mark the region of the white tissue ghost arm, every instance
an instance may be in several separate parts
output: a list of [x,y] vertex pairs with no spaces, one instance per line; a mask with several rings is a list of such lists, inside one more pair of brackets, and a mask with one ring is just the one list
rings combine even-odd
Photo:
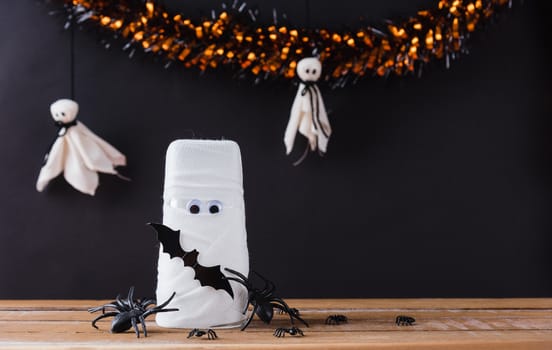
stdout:
[[44,189],[49,182],[51,180],[59,175],[63,172],[65,161],[64,159],[66,150],[65,149],[65,144],[64,140],[59,136],[55,141],[50,150],[47,156],[46,161],[41,170],[37,181],[36,188],[40,192]]
[[316,81],[320,78],[321,72],[321,62],[316,58],[304,58],[297,63],[297,75],[301,81],[290,113],[290,118],[284,136],[284,143],[286,147],[286,153],[290,154],[293,148],[295,138],[297,131],[307,138],[312,151],[318,149],[322,154],[326,152],[329,138],[331,134],[331,127],[320,91],[316,85]]
[[82,123],[79,123],[81,133],[89,138],[94,141],[97,146],[99,146],[105,155],[111,162],[113,166],[126,166],[126,157],[120,152],[111,145],[105,141],[95,134]]
[[126,165],[126,159],[124,155],[96,135],[80,122],[76,121],[78,110],[78,105],[74,100],[62,99],[53,103],[50,108],[54,120],[59,128],[58,136],[46,158],[46,162],[40,172],[36,185],[37,191],[42,191],[51,180],[63,172],[66,180],[76,189],[86,194],[94,195],[99,182],[98,172],[113,174],[119,174],[113,167]]
[[302,90],[300,86],[292,106],[290,117],[286,130],[285,129],[284,141],[286,148],[286,154],[290,154],[293,148],[297,131],[305,113],[303,105],[304,99],[301,95]]

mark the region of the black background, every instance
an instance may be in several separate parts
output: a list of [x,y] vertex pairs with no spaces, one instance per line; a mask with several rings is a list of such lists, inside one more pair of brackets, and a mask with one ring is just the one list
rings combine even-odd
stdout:
[[[321,86],[334,131],[326,158],[312,155],[298,168],[290,165],[300,154],[286,158],[282,139],[296,88],[288,82],[257,86],[231,79],[229,74],[204,73],[180,68],[167,69],[143,55],[130,60],[119,44],[103,50],[95,33],[85,30],[76,32],[76,99],[80,105],[80,120],[128,156],[129,165],[123,172],[134,180],[129,183],[103,174],[95,198],[76,192],[60,176],[41,194],[34,189],[44,152],[56,133],[49,112],[50,103],[69,95],[69,31],[63,31],[64,18],[47,15],[54,6],[31,0],[9,0],[0,13],[0,249],[0,298],[110,298],[134,284],[139,294],[154,294],[157,255],[156,238],[145,222],[161,220],[164,153],[171,140],[192,136],[233,139],[240,144],[243,158],[248,239],[252,267],[275,281],[283,297],[527,297],[552,296],[552,191],[551,102],[548,9],[536,1],[527,1],[472,38],[471,52],[446,70],[441,62],[434,62],[421,79],[374,79],[337,91]],[[362,14],[371,21],[410,14],[421,8],[434,5],[435,1],[323,1],[311,1],[310,25],[337,28],[354,25]],[[303,26],[307,19],[304,1],[263,1],[261,7],[267,19],[273,6],[288,14],[290,21]],[[190,1],[166,1],[168,8],[182,10],[196,17],[221,4],[217,1]]]

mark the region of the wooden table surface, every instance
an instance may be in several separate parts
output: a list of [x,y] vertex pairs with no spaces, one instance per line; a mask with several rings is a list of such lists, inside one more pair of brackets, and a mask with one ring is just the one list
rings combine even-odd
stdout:
[[[110,320],[98,322],[99,330],[92,328],[89,322],[95,317],[86,311],[88,307],[100,305],[107,301],[87,300],[0,300],[0,349],[23,349],[35,348],[46,349],[89,349],[93,348],[114,349],[130,348],[135,349],[232,348],[270,349],[275,348],[327,349],[335,348],[398,349],[499,349],[503,350],[520,349],[552,349],[552,299],[307,299],[288,299],[290,306],[299,308],[303,317],[311,324],[309,328],[302,327],[305,337],[293,337],[277,338],[272,335],[274,328],[287,326],[285,315],[277,315],[269,326],[255,319],[247,330],[217,330],[218,339],[210,342],[206,337],[186,339],[188,330],[159,328],[152,317],[148,319],[148,337],[137,339],[133,331],[115,335],[109,332]],[[349,323],[336,326],[325,325],[324,321],[329,314],[345,314],[349,319]],[[397,315],[408,315],[416,318],[416,325],[399,327],[393,322]]]

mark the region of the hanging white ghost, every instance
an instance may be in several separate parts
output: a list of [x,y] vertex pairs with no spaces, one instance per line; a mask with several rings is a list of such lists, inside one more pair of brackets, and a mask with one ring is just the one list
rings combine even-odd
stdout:
[[[248,276],[249,260],[245,222],[245,209],[243,195],[242,164],[239,146],[235,142],[227,140],[176,140],[169,145],[166,156],[164,191],[163,225],[153,224],[160,238],[162,234],[172,235],[172,242],[162,238],[159,254],[156,296],[158,300],[166,300],[175,292],[175,296],[169,305],[180,310],[176,312],[156,314],[156,321],[161,327],[184,328],[206,328],[218,326],[240,326],[244,320],[247,303],[247,291],[244,286],[234,282],[224,286],[229,281],[223,279],[226,267]],[[175,249],[184,252],[186,259],[172,256],[170,244],[176,245],[175,240],[180,246]],[[194,251],[198,254],[192,259]]]
[[45,158],[45,162],[40,172],[36,185],[36,189],[41,192],[51,180],[63,172],[65,180],[79,191],[93,196],[99,183],[98,172],[112,174],[120,176],[114,167],[126,165],[126,157],[116,149],[91,131],[82,123],[76,120],[79,107],[75,101],[68,99],[61,99],[50,105],[50,111],[58,129],[58,135]]
[[[322,97],[319,89],[316,84],[320,77],[322,68],[321,63],[317,58],[313,57],[301,59],[297,64],[296,70],[297,75],[301,82],[291,109],[290,118],[285,132],[284,141],[286,148],[286,153],[290,154],[293,148],[294,142],[297,131],[307,138],[312,151],[318,149],[321,154],[326,153],[328,141],[332,131]],[[304,154],[298,162],[300,162],[306,155],[308,150],[308,146]]]

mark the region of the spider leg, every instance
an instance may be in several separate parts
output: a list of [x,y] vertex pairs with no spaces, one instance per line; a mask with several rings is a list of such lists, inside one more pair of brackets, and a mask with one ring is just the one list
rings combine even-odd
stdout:
[[134,310],[135,305],[133,300],[134,296],[134,286],[131,286],[129,290],[128,296],[127,299],[132,310],[133,308]]
[[173,308],[169,309],[162,309],[158,310],[150,309],[145,312],[144,312],[142,316],[145,318],[152,314],[164,312],[168,312],[179,311],[179,309],[177,308]]
[[187,338],[190,338],[194,336],[197,330],[196,328],[195,328],[191,330],[188,335]]
[[251,285],[248,283],[247,283],[244,281],[234,277],[225,277],[223,278],[230,281],[234,281],[241,284],[246,287],[246,288],[248,291],[252,289]]
[[273,282],[269,280],[256,271],[253,271],[254,275],[255,274],[264,281],[265,285],[265,287],[263,290],[264,294],[265,293],[271,294],[275,289],[275,286]]
[[173,299],[176,293],[177,292],[173,292],[173,293],[170,298],[160,305],[159,305],[149,310],[159,310],[163,308],[169,304],[172,299]]
[[[225,275],[224,279],[236,282],[244,286],[247,290],[249,292],[252,290],[252,286],[250,284],[243,281],[239,279],[232,277],[226,277]],[[245,314],[249,305],[249,301],[248,303],[245,307],[243,312],[241,313]]]
[[146,308],[151,305],[156,304],[156,300],[154,299],[146,299],[148,300],[144,300],[141,304],[143,308]]
[[275,329],[275,330],[273,334],[276,337],[284,337],[285,335],[285,330],[282,328],[279,328]]
[[339,325],[341,321],[336,317],[339,315],[331,315],[327,317],[325,321],[325,324],[330,325]]
[[90,308],[89,307],[88,312],[93,313],[102,310],[102,313],[105,313],[105,308],[112,308],[117,310],[118,308],[118,306],[114,304],[104,304],[106,305]]
[[244,325],[243,327],[242,325],[241,331],[245,330],[248,326],[252,320],[258,309],[258,305],[255,305],[253,308],[251,315],[247,321]]
[[213,340],[217,338],[218,338],[218,337],[214,330],[210,329],[209,328],[207,332],[208,334],[208,339]]
[[142,314],[140,317],[139,315],[139,320],[142,326],[142,329],[145,337],[147,337],[147,331],[145,319]]
[[138,339],[140,336],[139,330],[137,324],[136,319],[135,317],[131,317],[131,322],[137,336]]
[[300,316],[293,312],[291,309],[283,299],[279,298],[272,298],[269,300],[272,304],[274,308],[275,307],[286,312],[290,318],[292,325],[294,324],[294,318],[300,321],[307,327],[309,327],[307,322],[303,320]]
[[117,295],[116,300],[117,305],[119,305],[119,307],[124,309],[128,307],[127,306],[121,298],[121,296],[119,295]]
[[248,308],[250,304],[249,300],[248,303],[246,303],[245,307],[242,313],[243,314],[245,314],[248,309]]
[[290,318],[291,323],[293,326],[294,322],[293,317],[291,315],[284,307],[278,304],[275,303],[271,305],[274,307],[280,310],[282,314],[288,314],[288,315]]
[[[225,268],[225,270],[241,278],[231,277],[229,277],[225,276],[224,279],[236,282],[244,286],[247,290],[249,293],[253,288],[251,284],[250,284],[248,279],[244,275],[237,271],[233,270],[229,268]],[[249,299],[247,304],[246,304],[242,313],[244,314],[246,313],[248,308],[251,303]],[[242,329],[243,330],[247,327],[255,313],[255,311],[254,311],[246,324]],[[257,306],[253,306],[253,310],[257,310]]]
[[270,289],[269,281],[257,272],[255,271],[251,271],[264,281],[264,285],[263,289],[259,291],[262,294],[267,296],[272,292]]
[[[166,309],[162,309],[169,304],[174,297],[176,293],[177,292],[173,292],[173,293],[169,299],[168,299],[163,303],[154,307],[149,309],[143,314],[144,318],[150,315],[151,314],[160,312],[179,311],[179,309],[178,308]],[[147,303],[149,303],[153,302],[153,298],[152,300],[148,300]]]
[[96,326],[96,322],[99,321],[99,320],[108,317],[115,316],[120,313],[118,312],[110,312],[101,315],[95,318],[92,322],[92,326],[97,329],[99,328]]
[[244,275],[237,271],[233,270],[229,268],[225,268],[225,270],[241,278],[244,282],[248,282],[248,278],[244,276]]

